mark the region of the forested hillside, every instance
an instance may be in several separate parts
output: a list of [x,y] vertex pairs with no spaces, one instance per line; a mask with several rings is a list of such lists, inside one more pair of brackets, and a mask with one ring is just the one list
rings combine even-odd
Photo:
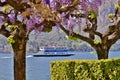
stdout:
[[[37,33],[33,32],[31,33],[29,38],[30,38],[27,45],[27,51],[33,51],[35,52],[39,50],[39,47],[48,46],[65,46],[69,48],[70,50],[83,51],[92,51],[93,49],[86,43],[80,40],[72,40],[67,38],[65,34],[65,33],[60,30],[58,32],[58,29],[55,30],[55,28],[52,32],[48,33]],[[3,52],[10,52],[11,50],[11,48],[10,43],[9,45],[6,41],[6,38],[2,36],[0,36],[0,51]],[[118,41],[114,46],[113,44],[112,50],[120,50],[120,46],[118,45],[120,45],[120,41]]]

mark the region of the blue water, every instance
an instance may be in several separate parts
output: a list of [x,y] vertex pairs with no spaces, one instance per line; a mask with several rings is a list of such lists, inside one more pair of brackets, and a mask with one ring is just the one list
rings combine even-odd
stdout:
[[[32,57],[31,55],[25,56],[27,57],[26,64],[27,62],[26,66],[27,64],[26,69],[27,67],[26,71],[27,69],[27,80],[50,80],[50,62],[54,60],[57,60],[70,59],[68,60],[73,59],[97,59],[97,56],[92,54],[89,53],[91,52],[72,52],[76,55],[72,56],[66,57]],[[13,56],[12,54],[4,53],[0,53],[0,80],[13,80]],[[120,51],[118,52],[110,52],[109,57],[110,58],[120,58]]]

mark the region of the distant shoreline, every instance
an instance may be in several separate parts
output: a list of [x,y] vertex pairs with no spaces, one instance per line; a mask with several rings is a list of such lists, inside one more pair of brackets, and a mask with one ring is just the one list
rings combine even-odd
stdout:
[[[75,51],[80,52],[91,52],[95,50],[90,49],[92,50],[68,50],[71,52],[77,52]],[[14,52],[8,51],[0,51],[0,53],[6,53],[7,54],[12,53]],[[36,53],[40,51],[38,51],[28,51],[25,53]],[[120,51],[120,49],[116,50],[109,50],[112,51]]]

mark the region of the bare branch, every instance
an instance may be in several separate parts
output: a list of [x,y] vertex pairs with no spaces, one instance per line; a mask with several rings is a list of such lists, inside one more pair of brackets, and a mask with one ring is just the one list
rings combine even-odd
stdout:
[[[117,34],[120,30],[120,8],[116,8],[118,9],[115,9],[115,16],[113,17],[114,19],[113,18],[114,22],[114,25],[110,26],[112,25],[110,25],[107,31],[103,34],[103,39],[104,37],[108,37],[108,36]],[[119,30],[119,31],[118,32],[118,30]],[[118,35],[119,35],[119,34],[118,33]]]
[[0,2],[0,6],[3,6],[7,4],[6,2],[2,3],[3,2]]
[[119,30],[119,32],[115,32],[108,41],[110,45],[114,44],[119,38],[120,40],[120,34],[119,36],[120,32]]
[[108,37],[109,36],[115,32],[115,25],[111,25],[113,26],[109,26],[108,30],[104,33],[102,37],[105,38],[103,37]]
[[69,14],[73,17],[80,18],[86,18],[86,16],[87,15],[83,14],[79,13],[81,14]]
[[116,28],[114,32],[110,35],[108,36],[110,36],[109,41],[111,45],[115,43],[119,38],[120,40],[120,20],[116,26],[115,25]]
[[[88,33],[89,31],[89,37],[94,40],[95,38],[95,34],[98,35],[101,39],[101,37],[100,33],[96,32],[98,26],[97,25],[97,17],[91,18],[88,17],[88,19],[91,23],[92,24],[90,28],[90,24],[89,26],[88,21],[86,22],[87,26],[87,30],[88,29],[91,31],[86,30]],[[96,33],[97,33],[98,34],[96,34]]]
[[[109,26],[108,30],[103,34],[103,38],[106,37],[107,37],[117,32],[118,33],[118,29],[120,32],[120,20],[117,20],[116,25]],[[119,19],[119,18],[118,17],[118,19]],[[118,34],[118,35],[119,35],[120,34]]]
[[[91,45],[95,45],[94,44],[93,40],[89,38],[82,35],[78,34],[74,32],[72,32],[72,36],[80,39],[84,41],[85,41]],[[59,25],[60,28],[68,35],[69,35],[69,30],[65,29],[62,25]]]
[[6,37],[9,37],[10,36],[10,32],[4,28],[6,27],[4,26],[2,26],[0,30],[0,34],[1,34]]
[[8,17],[7,16],[9,15],[7,14],[6,14],[2,11],[0,11],[0,16]]
[[94,34],[98,36],[102,39],[102,34],[99,32],[93,30],[87,27],[87,28],[84,29],[84,32],[86,32],[90,34]]

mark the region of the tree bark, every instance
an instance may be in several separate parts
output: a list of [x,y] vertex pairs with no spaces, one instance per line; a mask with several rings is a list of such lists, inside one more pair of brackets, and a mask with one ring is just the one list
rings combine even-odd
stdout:
[[106,46],[102,46],[104,45],[97,47],[95,48],[97,53],[98,59],[98,60],[103,59],[108,59],[109,50],[110,48]]
[[24,39],[20,39],[18,40],[13,44],[12,45],[13,50],[14,54],[14,80],[26,80],[26,40]]

